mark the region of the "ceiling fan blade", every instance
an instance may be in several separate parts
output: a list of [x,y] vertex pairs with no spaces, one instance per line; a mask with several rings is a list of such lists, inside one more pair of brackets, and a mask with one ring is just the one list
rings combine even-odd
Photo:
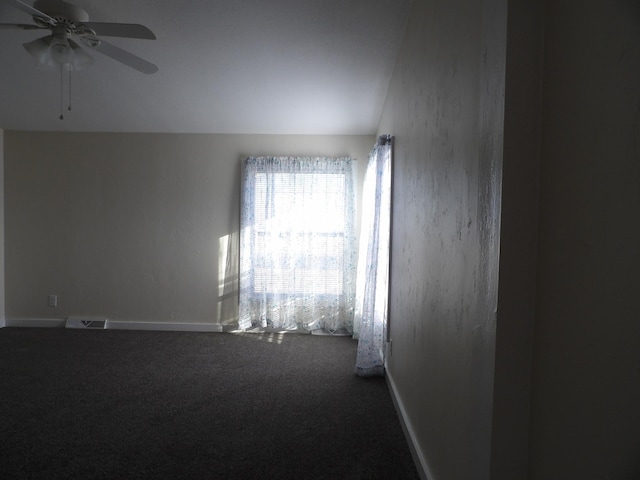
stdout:
[[121,37],[130,38],[155,40],[157,38],[152,31],[143,25],[135,24],[115,23],[85,22],[84,25],[95,31],[96,35],[101,36]]
[[0,29],[19,29],[26,30],[41,29],[43,28],[36,25],[24,24],[6,24],[2,23],[4,24],[0,24]]
[[109,57],[145,74],[151,74],[158,71],[158,67],[155,65],[135,55],[105,41],[101,39],[96,39],[95,37],[81,36],[80,38],[84,44],[92,48]]
[[53,18],[41,11],[20,0],[0,0],[0,2],[7,4],[24,12],[32,16],[36,16],[44,22],[50,25],[55,26],[58,22]]

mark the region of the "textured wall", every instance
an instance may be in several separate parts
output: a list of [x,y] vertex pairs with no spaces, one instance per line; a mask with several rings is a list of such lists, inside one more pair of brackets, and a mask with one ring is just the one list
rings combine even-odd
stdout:
[[378,131],[395,135],[390,322],[392,352],[388,360],[388,372],[396,387],[424,465],[436,480],[489,479],[497,276],[503,120],[504,68],[506,1],[446,1],[415,1]]
[[572,0],[546,3],[543,132],[540,202],[539,254],[532,407],[531,478],[536,480],[573,479],[640,479],[640,274],[640,85],[640,4],[631,0],[600,0],[587,3]]
[[[249,155],[275,154],[342,155],[358,158],[363,167],[358,170],[363,177],[368,153],[376,139],[372,136],[317,136],[106,134],[85,134],[5,132],[7,318],[65,318],[69,315],[107,315],[111,320],[202,323],[224,323],[233,319],[237,302],[233,279],[223,288],[225,253],[230,254],[232,267],[237,257],[237,235],[239,226],[240,170],[241,159]],[[55,309],[47,306],[47,294],[59,294],[59,306]]]

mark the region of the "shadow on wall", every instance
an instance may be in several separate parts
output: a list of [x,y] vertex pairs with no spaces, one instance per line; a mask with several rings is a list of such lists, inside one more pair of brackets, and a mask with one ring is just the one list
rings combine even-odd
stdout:
[[229,234],[219,238],[218,267],[218,280],[219,278],[218,293],[217,316],[222,327],[237,327],[238,323],[239,269],[239,236],[238,232],[233,232]]

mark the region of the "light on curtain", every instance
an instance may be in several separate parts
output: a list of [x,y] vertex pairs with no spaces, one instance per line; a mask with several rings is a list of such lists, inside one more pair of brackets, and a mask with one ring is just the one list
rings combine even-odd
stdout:
[[350,158],[249,157],[245,165],[241,218],[239,327],[244,328],[299,330],[335,334],[352,332],[357,242],[355,236],[355,194],[353,165]]
[[387,305],[389,274],[390,221],[391,209],[391,170],[392,138],[384,135],[370,153],[363,190],[363,209],[359,253],[354,321],[354,337],[358,339],[356,366],[356,373],[361,376],[384,375],[384,350],[386,338],[387,318]]

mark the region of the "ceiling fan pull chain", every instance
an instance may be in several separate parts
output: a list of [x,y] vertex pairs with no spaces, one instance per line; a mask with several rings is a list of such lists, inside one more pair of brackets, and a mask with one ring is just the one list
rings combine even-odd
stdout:
[[68,86],[68,101],[69,99],[68,107],[68,111],[71,111],[72,107],[71,106],[71,69],[69,69]]
[[64,68],[62,64],[60,66],[60,114],[59,119],[63,121],[64,117],[62,113],[63,109],[63,68]]

